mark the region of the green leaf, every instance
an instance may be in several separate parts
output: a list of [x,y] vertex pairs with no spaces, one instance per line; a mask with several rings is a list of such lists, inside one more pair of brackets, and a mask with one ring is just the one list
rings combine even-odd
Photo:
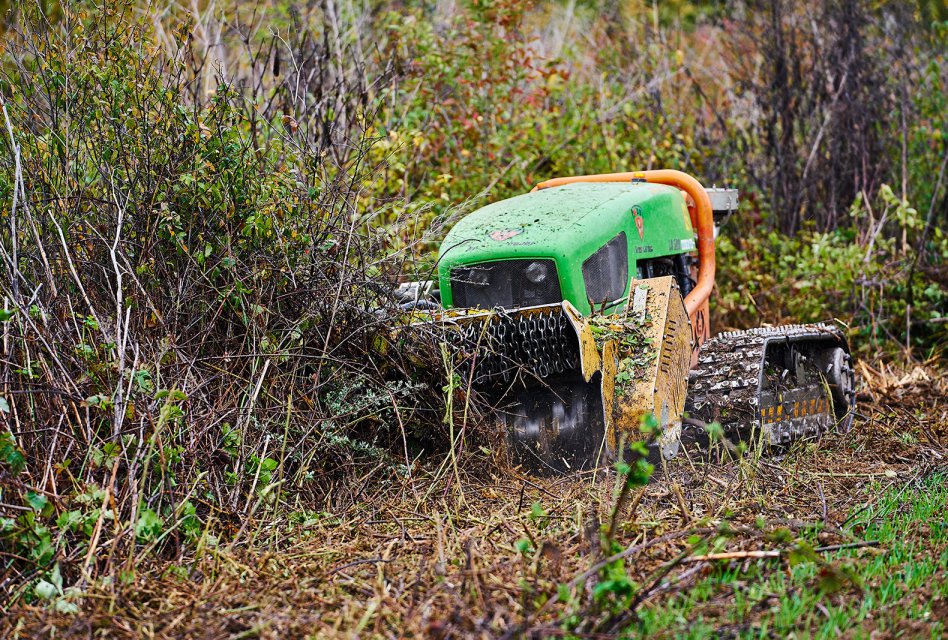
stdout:
[[0,309],[0,322],[6,322],[13,318],[16,314],[17,310],[13,309],[8,310],[6,309]]
[[103,452],[109,461],[113,460],[115,456],[121,453],[122,448],[120,443],[114,442],[105,443],[102,448]]
[[140,512],[135,528],[136,538],[140,541],[149,541],[155,539],[161,534],[163,527],[163,521],[160,516],[152,510],[144,507]]
[[145,370],[137,370],[134,375],[134,380],[140,392],[151,392],[154,388],[152,377],[149,371]]
[[515,543],[515,547],[520,554],[525,556],[532,552],[532,544],[530,540],[526,538],[521,538]]
[[111,398],[104,394],[96,394],[85,399],[85,404],[91,407],[95,407],[105,409],[107,409],[111,403]]
[[28,490],[26,496],[27,502],[34,511],[41,512],[45,509],[48,503],[48,499],[43,495],[30,490]]
[[[48,528],[34,523],[32,527],[35,538],[29,550],[30,557],[40,566],[46,565],[55,556],[55,549],[53,546],[50,533]],[[34,516],[34,512],[29,512],[28,515]]]
[[659,423],[653,413],[649,412],[642,416],[640,423],[640,429],[643,433],[650,434],[656,434],[659,430]]
[[181,408],[173,404],[167,403],[162,406],[159,412],[159,422],[163,424],[175,421],[183,417],[184,414]]
[[81,511],[77,510],[70,510],[72,511],[67,511],[60,514],[56,521],[57,526],[64,529],[67,528],[74,531],[76,530],[82,521],[83,515]]
[[535,522],[545,519],[547,515],[547,513],[543,508],[539,501],[534,501],[531,507],[531,512],[529,518]]
[[196,507],[189,501],[185,501],[181,507],[181,527],[184,532],[189,538],[194,539],[200,536],[202,523],[196,514]]
[[557,590],[558,599],[562,602],[569,602],[571,599],[571,591],[569,586],[565,584],[559,584]]
[[633,453],[637,454],[642,457],[647,457],[649,454],[648,446],[644,442],[640,441],[636,441],[629,445],[629,450]]
[[55,585],[44,580],[40,580],[34,587],[34,592],[37,597],[44,600],[50,600],[59,595],[59,593]]
[[13,473],[19,473],[25,466],[25,458],[23,454],[17,446],[12,436],[6,432],[0,432],[0,463],[6,464]]
[[56,587],[57,591],[62,592],[62,579],[59,562],[57,562],[52,570],[50,578],[50,582]]
[[646,485],[654,470],[654,466],[643,459],[636,460],[626,478],[628,486],[633,487]]
[[70,615],[74,615],[79,613],[80,609],[78,605],[63,598],[58,598],[55,602],[53,606],[55,610],[59,613]]

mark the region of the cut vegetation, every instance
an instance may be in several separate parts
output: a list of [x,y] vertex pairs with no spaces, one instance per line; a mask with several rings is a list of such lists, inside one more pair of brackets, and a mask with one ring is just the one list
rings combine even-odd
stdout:
[[[366,477],[342,503],[338,497],[278,519],[258,516],[247,525],[247,541],[232,546],[205,539],[171,559],[141,559],[133,570],[78,594],[20,607],[7,623],[7,634],[22,638],[51,633],[86,636],[99,630],[113,637],[346,637],[599,637],[604,634],[661,637],[838,637],[942,637],[948,594],[948,526],[947,515],[948,408],[944,381],[928,382],[918,369],[913,377],[879,373],[864,399],[866,414],[850,433],[798,444],[782,455],[707,463],[683,454],[627,500],[612,527],[617,501],[615,474],[543,479],[512,473],[462,472],[459,485],[453,474],[422,471],[413,479]],[[69,614],[74,602],[83,614]]]

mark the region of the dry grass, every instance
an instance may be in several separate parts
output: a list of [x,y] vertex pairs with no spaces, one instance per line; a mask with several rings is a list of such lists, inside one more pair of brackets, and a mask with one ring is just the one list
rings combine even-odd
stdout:
[[[330,503],[315,508],[308,523],[291,525],[285,519],[252,521],[253,543],[239,548],[204,548],[191,557],[142,564],[127,580],[90,587],[79,615],[62,615],[37,606],[20,606],[2,624],[3,636],[214,637],[494,637],[529,630],[530,636],[558,635],[558,624],[571,612],[614,625],[631,621],[593,607],[592,591],[597,579],[596,565],[602,558],[598,523],[607,521],[613,505],[613,474],[543,480],[507,472],[488,475],[462,472],[460,484],[427,472],[400,482],[390,478],[365,477],[358,506],[335,513]],[[679,562],[693,532],[707,534],[728,523],[732,532],[724,551],[787,548],[774,540],[774,531],[814,532],[817,545],[848,544],[858,540],[845,525],[850,515],[879,498],[878,487],[902,487],[948,463],[948,408],[945,382],[936,368],[902,372],[860,364],[866,383],[853,432],[797,445],[784,455],[708,463],[680,456],[633,499],[616,534],[616,543],[629,550],[629,574],[643,588],[634,601],[638,610],[659,606],[712,570],[709,561]],[[564,583],[573,586],[572,603],[546,602]],[[730,603],[713,601],[704,607],[704,616],[725,615]],[[785,561],[776,561],[768,570],[780,571]]]

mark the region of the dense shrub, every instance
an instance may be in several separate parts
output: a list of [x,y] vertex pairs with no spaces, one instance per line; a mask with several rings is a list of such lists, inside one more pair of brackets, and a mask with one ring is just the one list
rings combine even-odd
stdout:
[[[913,268],[916,253],[903,251],[892,237],[859,238],[853,228],[821,232],[807,229],[789,238],[775,231],[745,235],[740,233],[727,234],[719,240],[718,251],[722,266],[718,281],[718,330],[768,324],[837,320],[850,334],[853,346],[860,355],[871,356],[883,351],[912,351],[924,359],[938,357],[948,337],[944,319],[948,306],[948,291],[929,274]],[[937,259],[942,263],[948,259],[948,244],[939,229],[936,233]],[[854,214],[866,216],[866,208],[856,207]]]
[[[186,539],[206,545],[210,520],[223,524],[239,539],[247,519],[278,504],[290,511],[304,511],[327,491],[326,477],[341,478],[362,464],[389,474],[406,474],[419,447],[444,439],[441,359],[435,339],[402,329],[391,290],[401,266],[355,207],[361,159],[372,145],[356,119],[328,141],[295,137],[284,116],[263,117],[247,93],[222,78],[206,96],[196,89],[186,30],[175,35],[175,55],[165,55],[128,6],[93,14],[78,10],[50,32],[37,19],[11,37],[4,83],[4,150],[0,174],[4,359],[2,364],[0,494],[3,503],[22,507],[0,519],[6,565],[31,577],[59,558],[68,579],[96,573],[99,546],[110,540],[105,558],[133,557],[136,544],[175,550]],[[378,354],[383,336],[401,335],[385,359]],[[326,144],[355,149],[343,158],[323,154]]]

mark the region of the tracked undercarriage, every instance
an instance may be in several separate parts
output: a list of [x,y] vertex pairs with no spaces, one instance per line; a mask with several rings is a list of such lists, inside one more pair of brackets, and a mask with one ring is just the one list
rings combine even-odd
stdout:
[[766,442],[774,445],[785,444],[798,438],[819,435],[839,425],[844,431],[849,429],[855,397],[853,369],[845,340],[839,329],[823,324],[809,324],[726,332],[704,343],[696,368],[692,369],[689,380],[689,396],[686,410],[691,417],[709,424],[716,422],[722,426],[725,434],[733,438],[745,438],[759,430]]

